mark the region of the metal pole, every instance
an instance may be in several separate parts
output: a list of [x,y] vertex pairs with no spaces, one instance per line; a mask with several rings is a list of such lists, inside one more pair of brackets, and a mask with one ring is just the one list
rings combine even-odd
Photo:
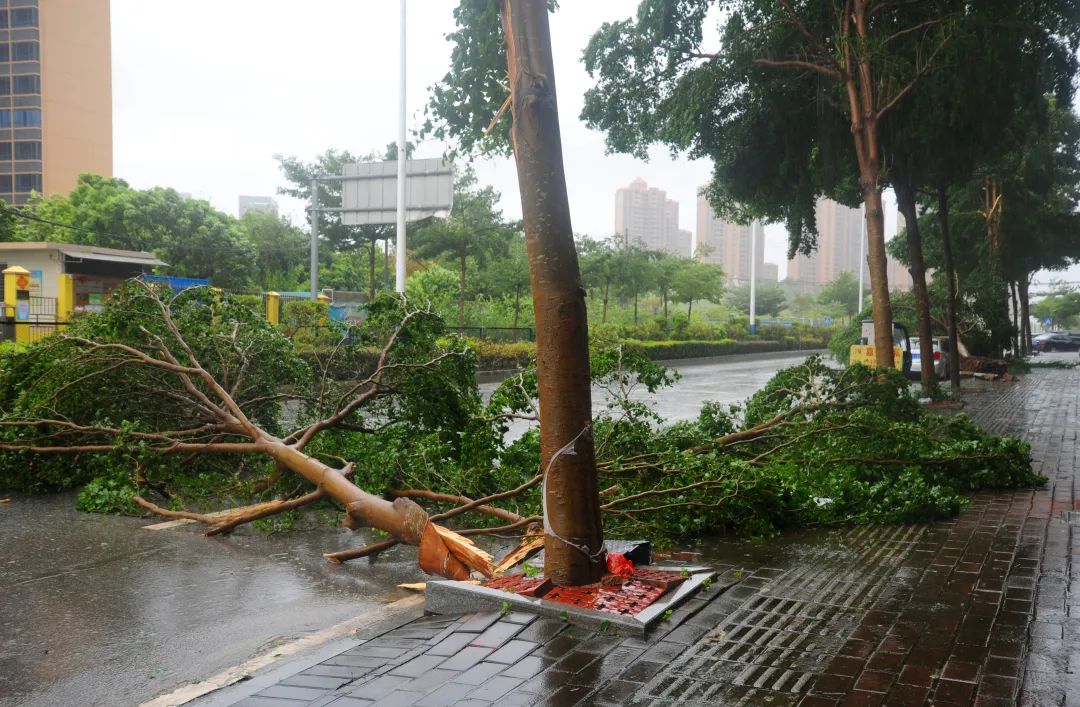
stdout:
[[749,315],[750,325],[750,334],[755,336],[756,332],[756,250],[757,238],[759,222],[755,221],[751,226],[750,261],[750,311]]
[[406,214],[405,210],[406,190],[406,161],[407,157],[406,138],[406,0],[400,0],[400,55],[399,78],[400,101],[399,108],[399,130],[397,150],[397,215],[396,292],[404,295],[406,280]]
[[863,206],[864,212],[860,230],[860,247],[859,270],[859,286],[857,308],[856,316],[860,316],[863,309],[864,293],[864,275],[866,268],[866,257],[865,252],[867,239],[866,230],[865,205]]
[[318,180],[314,177],[311,181],[311,231],[310,254],[310,299],[316,300],[318,295],[318,242],[320,213],[319,208]]

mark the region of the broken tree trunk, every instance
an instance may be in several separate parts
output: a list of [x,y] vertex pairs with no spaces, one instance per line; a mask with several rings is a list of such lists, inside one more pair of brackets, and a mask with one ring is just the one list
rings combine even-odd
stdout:
[[586,305],[573,238],[563,164],[546,0],[502,0],[502,18],[511,91],[512,141],[517,169],[536,320],[537,368],[540,408],[541,466],[544,477],[545,574],[557,585],[581,585],[599,581],[605,569],[605,558],[593,437]]

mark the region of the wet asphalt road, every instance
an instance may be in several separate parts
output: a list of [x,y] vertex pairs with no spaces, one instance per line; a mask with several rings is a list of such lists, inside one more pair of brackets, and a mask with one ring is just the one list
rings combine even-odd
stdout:
[[[680,378],[673,386],[661,389],[653,396],[642,388],[634,389],[631,398],[648,401],[666,424],[696,418],[703,402],[712,401],[727,404],[742,402],[763,386],[779,370],[796,364],[806,359],[810,353],[826,353],[822,352],[785,352],[781,353],[726,356],[721,359],[692,359],[660,363],[679,373]],[[593,387],[592,399],[594,415],[606,411],[610,397],[609,392],[600,387]],[[512,439],[521,436],[531,423],[518,420],[510,426],[508,437]],[[479,387],[486,400],[498,385],[498,381],[484,381]]]
[[195,525],[161,531],[140,530],[154,521],[75,512],[73,494],[33,498],[17,497],[0,507],[0,705],[134,705],[184,683],[204,678],[269,650],[277,644],[335,624],[405,595],[396,584],[423,578],[408,550],[390,551],[373,568],[364,560],[336,567],[323,559],[321,553],[364,544],[365,538],[346,530],[332,529],[267,535],[248,530],[226,538],[205,538]]
[[[139,528],[157,521],[86,514],[75,511],[73,494],[35,498],[15,497],[10,504],[0,505],[0,706],[133,705],[185,683],[205,678],[292,639],[337,623],[404,596],[396,584],[424,579],[415,562],[415,551],[401,548],[385,553],[373,567],[365,560],[336,567],[324,561],[322,553],[365,544],[365,536],[336,528],[268,535],[245,529],[227,538],[205,538],[194,525],[163,531],[146,531]],[[741,402],[779,370],[806,358],[802,353],[673,363],[683,378],[655,398],[656,410],[669,422],[695,417],[703,401]],[[602,391],[594,392],[594,408],[602,410],[605,403]],[[481,387],[489,394],[496,383],[484,383]]]

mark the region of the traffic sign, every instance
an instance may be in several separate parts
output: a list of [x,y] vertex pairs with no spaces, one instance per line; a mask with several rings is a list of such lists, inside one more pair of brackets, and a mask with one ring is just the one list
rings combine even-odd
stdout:
[[1046,326],[1052,326],[1053,322],[1053,318],[1049,316],[1048,316],[1044,319],[1043,324]]
[[830,316],[825,316],[823,319],[823,324],[826,326],[831,326],[833,323],[833,318]]

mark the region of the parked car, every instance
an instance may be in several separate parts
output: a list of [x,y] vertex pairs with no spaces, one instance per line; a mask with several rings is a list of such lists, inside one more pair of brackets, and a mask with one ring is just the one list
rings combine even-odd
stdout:
[[1069,351],[1080,351],[1080,336],[1062,332],[1054,332],[1036,335],[1032,340],[1032,350],[1036,352]]
[[[932,341],[934,358],[933,363],[933,368],[936,378],[943,380],[948,378],[948,358],[946,354],[949,340],[935,336]],[[918,336],[910,338],[911,348],[911,375],[918,376],[921,372],[921,357],[920,340]]]

